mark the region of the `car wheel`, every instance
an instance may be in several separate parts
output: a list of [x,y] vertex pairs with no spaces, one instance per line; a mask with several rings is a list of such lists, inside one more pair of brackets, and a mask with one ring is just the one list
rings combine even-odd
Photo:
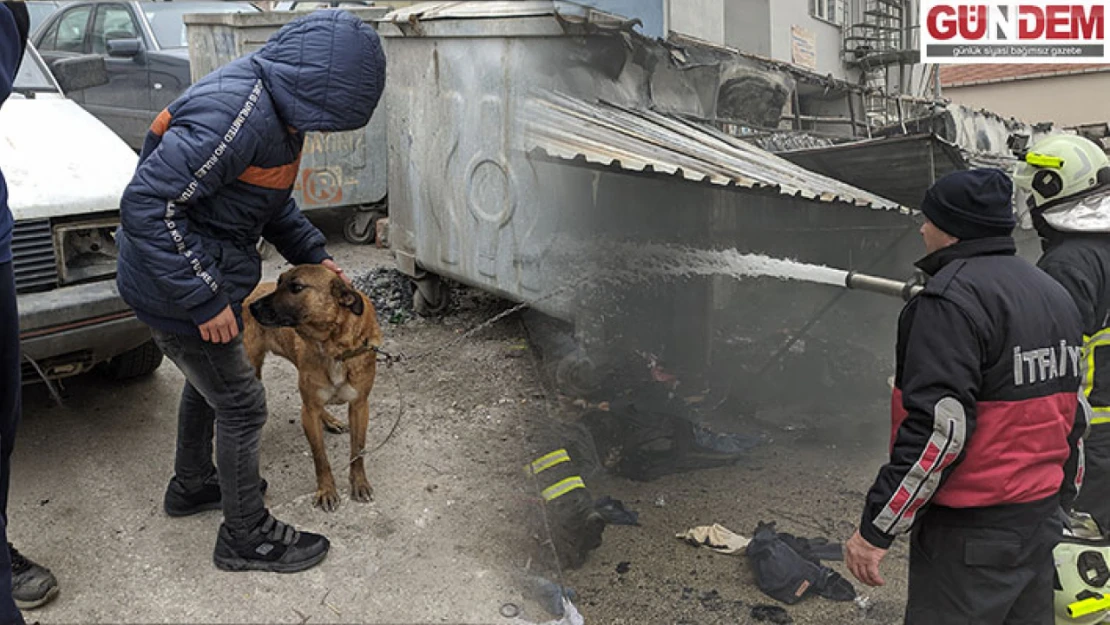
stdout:
[[162,363],[163,355],[155,343],[151,340],[135,348],[117,356],[103,363],[98,367],[101,373],[115,380],[120,381],[135,379],[148,375],[156,370]]

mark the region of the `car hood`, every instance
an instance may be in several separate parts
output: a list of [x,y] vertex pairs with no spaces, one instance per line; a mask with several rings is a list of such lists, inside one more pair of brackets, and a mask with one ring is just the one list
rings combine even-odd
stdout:
[[56,98],[25,99],[13,96],[0,107],[0,169],[4,174],[9,189],[9,204],[15,220],[55,217],[118,209],[120,198],[135,170],[139,158],[117,135],[71,100]]

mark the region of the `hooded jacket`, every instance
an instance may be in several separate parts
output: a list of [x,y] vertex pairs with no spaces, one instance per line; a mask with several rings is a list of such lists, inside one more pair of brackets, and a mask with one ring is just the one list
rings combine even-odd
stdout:
[[327,259],[324,236],[301,213],[292,198],[305,131],[350,131],[367,125],[384,89],[385,59],[377,33],[348,12],[325,9],[294,20],[273,35],[264,47],[227,65],[198,81],[156,118],[145,141],[137,169],[122,198],[117,282],[121,294],[143,322],[166,332],[196,335],[199,326],[230,305],[239,318],[243,299],[257,286],[261,273],[261,261],[255,245],[260,237],[270,241],[291,264],[317,263]]
[[[26,7],[21,3],[5,3],[0,3],[0,106],[11,93],[15,78],[24,53],[28,33],[29,21]],[[12,261],[11,243],[13,220],[8,204],[8,192],[2,172],[0,172],[0,264]]]

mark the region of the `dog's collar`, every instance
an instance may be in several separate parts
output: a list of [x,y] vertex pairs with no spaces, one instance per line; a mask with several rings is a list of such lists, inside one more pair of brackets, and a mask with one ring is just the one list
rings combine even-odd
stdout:
[[377,346],[373,345],[367,340],[362,346],[346,351],[338,356],[338,361],[346,361],[364,354],[377,351]]

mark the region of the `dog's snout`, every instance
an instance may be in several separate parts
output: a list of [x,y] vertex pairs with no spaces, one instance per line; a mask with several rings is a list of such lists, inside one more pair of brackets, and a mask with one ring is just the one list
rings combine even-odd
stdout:
[[249,308],[252,315],[261,325],[269,327],[293,327],[297,325],[297,320],[294,316],[279,310],[274,304],[273,295],[271,295],[260,299],[250,304]]
[[273,308],[269,298],[264,298],[250,304],[249,308],[252,315],[264,326],[272,326],[277,325]]

